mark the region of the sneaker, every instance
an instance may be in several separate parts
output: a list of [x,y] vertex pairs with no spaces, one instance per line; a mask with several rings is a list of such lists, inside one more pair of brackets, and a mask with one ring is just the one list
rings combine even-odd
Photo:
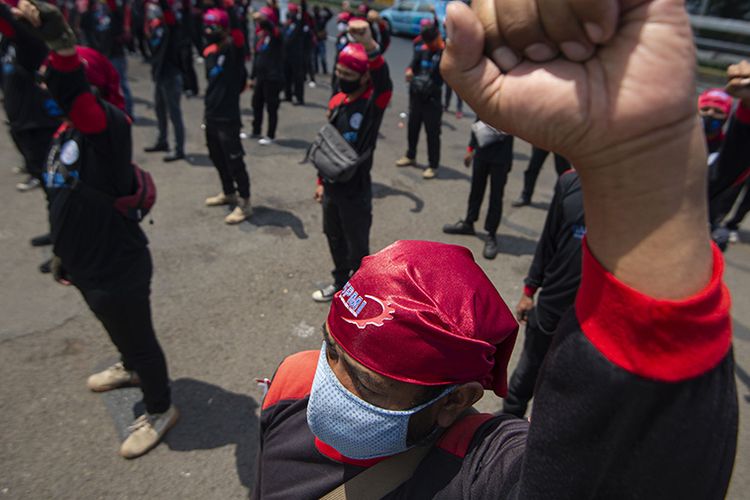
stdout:
[[512,208],[513,207],[520,207],[527,206],[531,205],[531,200],[523,197],[524,196],[522,196],[517,199],[511,203]]
[[484,258],[489,260],[493,260],[496,256],[498,252],[498,247],[496,238],[493,234],[487,237],[484,248],[483,253]]
[[143,455],[155,447],[175,424],[179,417],[179,412],[175,406],[171,405],[169,409],[163,413],[157,414],[150,414],[146,413],[137,418],[134,422],[128,429],[130,433],[120,447],[120,455],[125,458],[132,459]]
[[447,234],[474,235],[475,231],[473,225],[473,223],[469,223],[463,220],[459,220],[456,224],[447,224],[443,226],[443,232]]
[[223,193],[218,194],[218,195],[206,198],[205,203],[206,206],[216,206],[231,205],[237,203],[237,198],[235,194],[227,195]]
[[395,165],[398,167],[402,167],[413,166],[416,164],[415,158],[410,158],[407,156],[405,156],[396,161]]
[[317,85],[315,81],[311,81],[308,83],[308,87],[311,88],[316,88]]
[[425,179],[432,179],[436,177],[437,175],[437,170],[429,167],[423,171],[422,177]]
[[28,172],[25,167],[21,166],[17,166],[12,168],[12,173],[15,174],[28,174]]
[[40,235],[32,238],[30,241],[31,246],[36,247],[46,246],[52,244],[51,236],[48,232],[47,234]]
[[339,289],[339,288],[332,284],[321,289],[317,290],[312,293],[312,299],[316,302],[324,303],[325,302],[330,302],[335,294]]
[[41,183],[39,180],[31,176],[29,176],[25,181],[21,182],[16,185],[17,190],[21,192],[26,192],[34,189],[40,187]]
[[52,265],[52,259],[47,259],[39,265],[38,269],[40,273],[44,274],[48,274],[52,272],[51,263]]
[[730,230],[729,232],[728,239],[729,243],[734,244],[738,242],[739,240],[739,235],[737,230]]
[[274,142],[274,140],[268,137],[265,136],[263,137],[258,140],[259,145],[264,146],[272,145]]
[[103,392],[123,387],[140,385],[140,380],[138,376],[134,371],[126,370],[122,362],[118,362],[102,371],[94,374],[89,377],[87,381],[87,387],[94,392]]
[[184,159],[186,155],[182,152],[175,152],[175,153],[168,155],[163,158],[164,163],[169,163]]
[[240,223],[244,221],[252,215],[252,209],[249,202],[249,199],[240,199],[240,200],[231,213],[225,217],[225,223],[231,225]]
[[144,152],[148,153],[157,152],[168,152],[169,148],[167,143],[157,143],[152,146],[149,146],[144,148]]

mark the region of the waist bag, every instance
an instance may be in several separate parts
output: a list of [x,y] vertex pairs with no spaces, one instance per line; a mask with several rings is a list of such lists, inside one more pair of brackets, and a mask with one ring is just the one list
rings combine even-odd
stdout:
[[337,107],[328,123],[319,130],[316,138],[308,149],[303,163],[312,162],[321,177],[330,182],[341,183],[349,181],[355,174],[359,166],[366,162],[372,154],[372,150],[368,149],[365,153],[361,154],[348,142],[344,138],[332,123],[333,123],[338,115],[339,108]]

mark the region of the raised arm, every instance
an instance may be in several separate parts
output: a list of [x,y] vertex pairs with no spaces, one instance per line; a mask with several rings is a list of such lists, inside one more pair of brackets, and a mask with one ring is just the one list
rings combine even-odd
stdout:
[[[16,51],[16,60],[18,64],[30,73],[36,72],[48,54],[48,49],[45,43],[31,32],[30,27],[26,22],[17,20],[14,13],[7,4],[0,2],[0,33],[14,44]],[[17,10],[16,14],[21,14]]]

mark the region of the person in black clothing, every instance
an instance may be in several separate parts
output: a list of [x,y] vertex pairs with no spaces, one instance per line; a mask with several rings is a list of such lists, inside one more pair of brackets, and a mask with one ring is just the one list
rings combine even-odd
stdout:
[[[281,63],[282,57],[282,39],[280,30],[277,26],[278,18],[272,7],[265,6],[253,15],[257,26],[256,33],[255,51],[252,65],[250,86],[254,90],[252,99],[253,115],[253,137],[259,137],[259,145],[271,145],[275,137],[278,120],[278,110],[280,102],[280,93],[284,80]],[[267,111],[268,117],[267,136],[261,137],[264,107]]]
[[496,257],[498,250],[496,233],[502,218],[503,200],[504,190],[508,174],[511,170],[513,158],[513,137],[495,129],[478,119],[472,126],[471,138],[464,160],[464,166],[469,167],[473,163],[471,186],[466,217],[454,224],[448,224],[443,227],[443,232],[449,234],[460,234],[471,235],[475,234],[474,223],[479,217],[479,212],[489,176],[490,182],[489,206],[486,217],[485,228],[488,233],[483,252],[484,257],[491,260]]
[[[519,198],[511,203],[513,207],[519,207],[531,205],[531,201],[537,180],[545,161],[550,152],[532,145],[532,154],[527,168],[524,173],[524,185],[523,190]],[[555,169],[558,176],[570,169],[571,166],[567,159],[556,153],[554,155]]]
[[192,31],[195,27],[192,22],[192,10],[189,0],[180,0],[173,5],[178,20],[177,27],[178,39],[177,50],[183,85],[183,91],[187,97],[193,97],[198,95],[199,91],[199,85],[196,71],[195,71],[192,48],[193,42],[193,36]]
[[315,198],[323,204],[323,227],[334,263],[333,284],[315,291],[312,296],[316,302],[329,302],[336,291],[340,290],[353,272],[357,270],[363,257],[369,254],[369,236],[372,219],[372,196],[371,173],[374,151],[383,115],[392,95],[392,84],[387,65],[373,39],[367,21],[355,20],[349,23],[349,33],[356,43],[348,44],[339,55],[336,70],[342,91],[330,98],[328,119],[359,154],[368,156],[348,182],[338,183],[319,178]]
[[422,125],[424,125],[427,137],[428,159],[428,168],[422,173],[425,179],[435,178],[440,162],[440,142],[442,111],[441,95],[443,82],[439,67],[444,45],[438,27],[432,19],[422,19],[421,24],[421,43],[415,43],[412,61],[406,72],[406,80],[409,84],[408,146],[406,155],[396,162],[396,166],[401,167],[416,165],[416,150]]
[[[552,202],[525,283],[522,295],[516,308],[518,322],[526,324],[525,337],[522,354],[509,383],[508,393],[503,403],[503,412],[523,418],[531,398],[542,363],[552,342],[553,335],[562,317],[574,304],[581,277],[581,249],[586,230],[580,181],[575,170],[570,170],[559,177]],[[534,304],[534,294],[541,287],[536,306]]]
[[132,24],[131,28],[135,46],[141,55],[143,61],[147,63],[150,58],[150,50],[145,31],[146,21],[146,0],[132,0],[131,4],[131,14]]
[[313,8],[313,17],[315,25],[315,36],[316,40],[315,49],[313,57],[314,65],[314,69],[316,73],[322,71],[323,74],[328,74],[327,58],[326,54],[327,36],[327,24],[332,19],[333,15],[332,11],[327,7],[320,8],[317,4]]
[[291,2],[288,6],[286,22],[282,29],[283,45],[284,87],[285,100],[291,103],[294,96],[296,105],[304,105],[304,85],[306,62],[305,46],[306,40],[311,34],[309,26],[304,23],[298,5]]
[[176,15],[166,0],[159,0],[159,4],[150,3],[146,4],[147,14],[147,24],[146,28],[151,52],[152,78],[155,84],[154,97],[154,104],[158,125],[158,135],[155,145],[144,148],[144,152],[168,152],[169,148],[167,136],[167,116],[172,123],[175,137],[175,148],[172,154],[163,157],[164,162],[173,162],[184,158],[185,132],[180,103],[183,89],[181,69],[178,49],[182,41]]
[[[49,210],[54,252],[53,274],[58,281],[76,286],[91,309],[104,326],[122,356],[122,362],[90,377],[87,386],[94,391],[104,391],[127,385],[139,384],[143,391],[146,413],[136,420],[127,439],[122,443],[120,454],[128,459],[140,456],[155,446],[178,418],[178,411],[171,403],[166,362],[153,330],[149,300],[152,265],[146,237],[137,222],[124,216],[111,205],[86,193],[91,189],[115,198],[132,194],[135,186],[130,121],[122,110],[93,94],[89,83],[102,74],[117,74],[107,59],[94,52],[84,65],[75,47],[75,36],[56,8],[48,4],[21,0],[18,7],[20,13],[52,50],[45,80],[51,94],[64,111],[67,120],[54,136],[44,175],[50,198]],[[78,189],[80,183],[87,189]]]
[[206,92],[204,120],[207,144],[210,156],[219,174],[222,186],[222,193],[206,199],[205,204],[209,206],[235,205],[234,209],[225,219],[226,224],[236,224],[245,220],[251,214],[250,199],[250,181],[243,158],[244,152],[239,136],[241,123],[239,97],[245,86],[247,76],[244,65],[244,37],[239,29],[230,30],[229,14],[219,9],[209,9],[204,16],[205,36],[208,43],[203,52],[208,87]]

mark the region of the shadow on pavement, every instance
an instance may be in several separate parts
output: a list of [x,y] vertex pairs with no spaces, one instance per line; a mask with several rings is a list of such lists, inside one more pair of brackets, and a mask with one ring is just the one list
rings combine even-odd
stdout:
[[499,234],[497,238],[500,253],[517,256],[528,255],[533,255],[535,252],[537,241],[527,238],[513,235]]
[[372,186],[373,198],[378,199],[382,199],[389,196],[403,196],[414,202],[414,207],[410,209],[410,212],[415,213],[420,213],[423,209],[424,205],[424,201],[413,193],[411,192],[399,189],[379,183],[373,181]]
[[258,449],[259,433],[259,422],[255,412],[259,405],[252,397],[227,391],[220,387],[206,382],[189,378],[181,378],[172,383],[173,401],[180,411],[181,417],[177,425],[170,431],[165,440],[170,449],[176,451],[206,450],[231,445],[235,445],[236,470],[242,485],[249,489],[253,484],[255,476],[255,462]]
[[134,126],[139,127],[146,127],[153,126],[153,127],[157,126],[157,121],[153,119],[142,116],[137,115],[133,124]]
[[[308,235],[305,230],[304,225],[300,218],[289,211],[263,206],[253,206],[253,213],[248,221],[250,225],[259,227],[270,226],[283,228],[288,226],[298,239],[307,239]],[[246,230],[248,224],[242,224],[239,228]]]
[[513,156],[513,160],[522,161],[528,161],[530,158],[530,156],[526,154],[520,153],[514,151]]
[[[470,181],[472,176],[459,170],[448,167],[441,165],[438,170],[438,175],[437,179],[444,180],[465,180]],[[467,169],[467,173],[471,171]]]
[[298,149],[302,150],[306,149],[310,146],[310,142],[298,139],[277,139],[276,144],[282,147],[294,149]]
[[153,109],[153,105],[152,101],[144,99],[140,97],[134,95],[132,98],[134,105],[140,105],[145,106],[149,109]]
[[456,127],[452,124],[443,120],[441,123],[442,127],[444,127],[452,131],[456,131]]
[[200,153],[196,154],[188,153],[186,156],[185,161],[192,166],[207,167],[214,167],[213,163],[210,158],[207,154]]

